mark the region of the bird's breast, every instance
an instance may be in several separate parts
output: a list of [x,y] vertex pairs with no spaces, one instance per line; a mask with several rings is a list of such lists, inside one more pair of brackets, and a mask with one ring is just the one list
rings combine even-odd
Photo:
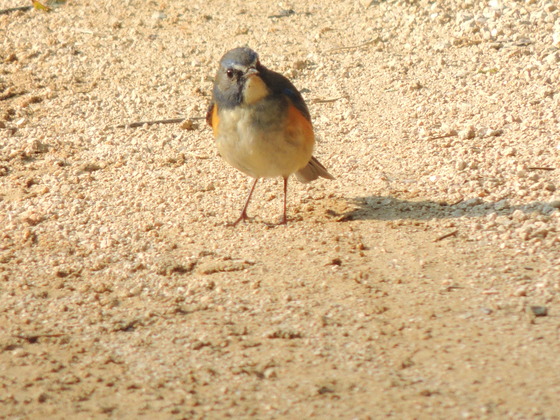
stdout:
[[307,139],[310,134],[306,126],[292,123],[287,119],[290,115],[289,108],[278,103],[262,100],[253,106],[241,106],[217,111],[215,135],[218,149],[223,158],[234,167],[253,177],[265,177],[288,176],[305,166],[311,158],[313,146],[313,139]]

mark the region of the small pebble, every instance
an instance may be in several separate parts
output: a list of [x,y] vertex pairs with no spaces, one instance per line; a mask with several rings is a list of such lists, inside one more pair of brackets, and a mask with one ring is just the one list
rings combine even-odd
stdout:
[[163,12],[159,11],[152,14],[152,19],[157,20],[162,20],[167,18],[167,15]]
[[456,169],[460,171],[464,170],[467,166],[467,163],[464,161],[460,160],[456,162]]
[[476,134],[476,131],[474,127],[472,126],[458,132],[458,137],[463,140],[471,139],[475,138]]
[[511,147],[506,147],[503,151],[503,155],[506,156],[514,156],[517,154],[517,150],[515,148]]
[[519,287],[513,292],[513,296],[518,297],[522,297],[527,296],[527,286],[524,285]]
[[548,312],[547,307],[543,306],[530,306],[528,309],[529,311],[537,317],[544,317],[548,315]]

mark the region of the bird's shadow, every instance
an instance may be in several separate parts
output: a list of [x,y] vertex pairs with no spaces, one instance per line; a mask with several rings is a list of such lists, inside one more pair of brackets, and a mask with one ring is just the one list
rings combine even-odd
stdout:
[[507,199],[493,202],[484,201],[480,198],[475,198],[457,202],[433,201],[428,200],[420,201],[411,201],[385,196],[374,196],[356,197],[352,200],[355,208],[343,214],[341,219],[346,221],[357,220],[417,220],[450,219],[465,217],[470,218],[481,218],[493,213],[500,215],[510,215],[519,210],[526,214],[536,213],[541,214],[549,214],[557,210],[548,203],[539,201],[518,205],[510,205]]

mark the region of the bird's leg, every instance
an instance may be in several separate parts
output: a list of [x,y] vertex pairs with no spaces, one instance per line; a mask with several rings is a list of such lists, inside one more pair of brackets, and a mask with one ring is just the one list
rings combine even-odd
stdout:
[[236,226],[240,221],[250,219],[247,215],[247,209],[252,195],[256,185],[259,178],[255,178],[244,206],[242,210],[241,214],[238,219],[233,222],[228,224],[230,226]]
[[280,222],[279,221],[279,225],[283,225],[287,224],[287,216],[286,212],[287,204],[287,193],[288,177],[284,177],[284,197],[283,212],[283,216]]

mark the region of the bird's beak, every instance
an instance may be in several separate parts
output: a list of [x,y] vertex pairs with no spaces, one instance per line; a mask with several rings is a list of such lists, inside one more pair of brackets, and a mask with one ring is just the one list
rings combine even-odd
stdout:
[[253,67],[249,67],[251,68],[248,68],[245,74],[246,77],[250,77],[252,76],[259,75],[259,71],[255,68]]

